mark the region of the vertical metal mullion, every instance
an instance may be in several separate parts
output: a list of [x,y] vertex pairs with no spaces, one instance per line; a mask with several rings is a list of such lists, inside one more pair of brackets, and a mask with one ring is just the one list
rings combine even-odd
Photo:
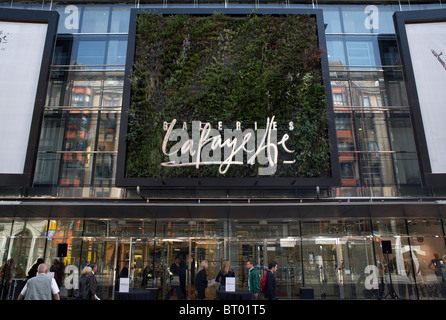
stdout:
[[[418,287],[415,272],[415,268],[414,261],[412,253],[411,243],[410,240],[408,224],[407,219],[405,219],[406,231],[407,237],[408,235],[409,254],[410,258],[411,258],[411,262],[412,276],[414,280],[414,283],[415,289],[411,290],[416,292],[417,300],[419,300],[420,296],[418,291]],[[410,295],[409,298],[410,300]]]
[[130,288],[130,280],[132,283],[132,289],[133,287],[133,283],[134,277],[131,277],[132,274],[131,273],[133,262],[132,255],[133,257],[132,248],[133,237],[130,237],[129,250],[129,276],[129,290]]
[[187,283],[188,287],[188,300],[191,300],[191,284],[192,286],[191,272],[192,264],[191,266],[192,248],[192,239],[189,237],[188,241],[189,249],[188,269],[187,276],[188,274],[188,279]]
[[118,237],[115,242],[115,251],[113,275],[112,293],[112,300],[114,300],[115,290],[115,286],[117,279],[116,280],[117,270],[117,264],[119,244],[118,243]]
[[300,235],[301,243],[300,247],[301,255],[301,261],[302,279],[302,287],[305,287],[305,272],[304,263],[303,248],[303,244],[302,227],[302,220],[299,220],[299,222],[300,228],[299,226],[300,231]]

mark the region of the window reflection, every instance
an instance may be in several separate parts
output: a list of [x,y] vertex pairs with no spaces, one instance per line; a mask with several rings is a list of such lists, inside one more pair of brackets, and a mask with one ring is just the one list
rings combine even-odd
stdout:
[[114,69],[119,68],[124,68],[127,45],[127,37],[124,35],[77,35],[59,35],[56,43],[55,54],[53,58],[53,64],[58,66],[67,65],[85,66],[85,68],[92,69],[107,68],[106,65],[113,66]]
[[81,32],[86,33],[106,33],[108,28],[108,22],[110,14],[110,6],[86,6],[83,8],[83,12],[81,28]]
[[[338,190],[336,194],[340,196],[382,195],[393,196],[398,191],[392,186],[399,186],[400,190],[406,185],[415,185],[420,183],[416,151],[408,108],[398,104],[394,106],[393,102],[400,102],[405,99],[405,95],[402,91],[391,92],[391,99],[388,99],[389,85],[398,86],[402,81],[402,75],[401,71],[394,70],[390,73],[386,71],[348,71],[331,68],[331,81],[339,157],[343,190]],[[371,190],[361,189],[347,189],[354,186],[367,186]],[[386,81],[392,76],[393,82]]]
[[87,41],[83,40],[79,42],[77,55],[76,64],[81,65],[91,66],[104,65],[104,61],[106,45],[106,41]]
[[42,134],[43,140],[38,157],[35,184],[57,184],[61,186],[72,186],[79,187],[91,185],[93,177],[103,183],[105,179],[111,185],[114,176],[117,145],[117,133],[119,113],[115,111],[82,111],[73,110],[61,112],[49,112],[45,114]]
[[59,68],[52,71],[48,93],[48,106],[63,106],[84,107],[91,106],[120,107],[122,104],[123,80],[123,72],[119,71],[70,71]]

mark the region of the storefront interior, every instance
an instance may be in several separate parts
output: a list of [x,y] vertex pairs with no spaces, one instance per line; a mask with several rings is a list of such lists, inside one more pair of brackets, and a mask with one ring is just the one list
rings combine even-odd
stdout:
[[[39,257],[52,267],[61,291],[61,299],[74,299],[72,295],[83,267],[92,262],[97,263],[98,295],[103,300],[117,299],[121,271],[128,262],[130,290],[157,288],[155,298],[163,300],[170,289],[168,269],[178,256],[186,270],[186,279],[183,288],[186,299],[195,300],[194,282],[199,263],[205,259],[209,262],[206,278],[215,279],[223,260],[229,260],[236,277],[236,290],[245,290],[248,273],[245,265],[247,260],[252,259],[261,276],[270,261],[277,261],[278,269],[276,275],[279,299],[304,299],[301,288],[309,288],[315,299],[388,299],[393,291],[401,299],[429,300],[446,298],[444,278],[435,267],[446,254],[444,223],[443,219],[362,219],[299,220],[291,219],[280,220],[270,219],[115,219],[111,218],[85,219],[71,218],[45,219],[17,218],[0,220],[0,251],[2,286],[1,299],[6,300],[16,298],[29,270]],[[206,289],[206,300],[212,300],[216,298],[217,285]],[[384,253],[382,241],[391,241],[391,254]],[[67,244],[66,256],[61,256],[59,244]],[[170,300],[179,298],[175,291]]]

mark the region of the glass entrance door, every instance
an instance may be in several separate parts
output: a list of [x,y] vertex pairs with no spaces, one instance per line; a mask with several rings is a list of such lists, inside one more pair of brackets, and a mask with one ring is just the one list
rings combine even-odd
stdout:
[[[208,267],[206,271],[208,281],[214,279],[220,269],[221,263],[225,258],[225,239],[209,239],[179,238],[131,238],[121,239],[117,245],[116,266],[116,290],[118,290],[119,279],[123,277],[129,277],[129,285],[131,289],[158,288],[158,298],[171,300],[190,299],[195,299],[195,276],[200,269],[200,265],[203,260],[208,260]],[[212,286],[206,289],[206,300],[215,299],[217,286]]]
[[373,291],[373,280],[370,280],[370,273],[373,272],[375,264],[373,246],[373,242],[370,237],[363,237],[357,236],[355,237],[349,237],[341,238],[339,242],[341,258],[342,276],[344,288],[344,297],[347,299],[352,299],[377,298],[376,294],[377,290]]
[[246,268],[246,262],[251,259],[254,266],[257,270],[260,277],[262,277],[267,267],[264,248],[265,243],[256,239],[230,239],[228,247],[228,259],[231,264],[231,268],[234,270],[236,278],[236,290],[247,290],[249,272]]
[[131,248],[131,259],[130,257],[131,265],[130,273],[131,275],[131,287],[134,289],[143,289],[147,287],[152,287],[157,285],[157,281],[154,278],[153,270],[154,266],[153,262],[155,257],[154,242],[153,238],[136,238],[132,237],[131,240],[131,247],[129,245],[129,249]]
[[373,292],[366,285],[366,279],[369,274],[368,270],[374,266],[373,242],[369,237],[350,236],[348,237],[303,239],[302,246],[304,273],[303,281],[305,287],[313,287],[315,298],[347,299],[366,298],[372,298]]
[[315,298],[344,298],[343,284],[342,269],[340,245],[339,246],[340,240],[337,238],[319,238],[315,239],[302,239],[302,249],[304,269],[304,286],[313,288]]
[[[61,299],[74,299],[74,290],[78,288],[78,282],[84,268],[92,263],[97,264],[97,269],[95,275],[97,282],[96,296],[102,300],[108,300],[113,298],[115,287],[115,268],[119,251],[118,241],[114,239],[98,237],[74,237],[70,238],[58,237],[53,237],[47,244],[46,262],[50,264],[50,271],[54,272],[54,277],[60,289],[60,293]],[[67,244],[67,251],[61,256],[58,247],[59,244]]]
[[[213,239],[191,239],[190,253],[191,265],[191,299],[196,299],[195,280],[197,274],[201,269],[201,265],[204,259],[208,262],[208,267],[206,270],[207,280],[215,279],[219,271],[220,271],[223,260],[226,260],[226,241],[222,238],[217,238]],[[209,287],[205,291],[205,300],[213,300],[216,296],[216,291],[220,285],[217,284]]]
[[288,237],[286,238],[266,240],[267,259],[265,259],[265,268],[267,268],[270,262],[275,261],[278,266],[277,272],[275,274],[277,285],[277,297],[280,299],[296,299],[299,292],[299,286],[301,282],[302,274],[301,254],[300,249],[300,243],[296,237]]
[[186,238],[173,238],[171,239],[159,239],[157,242],[158,253],[157,251],[155,262],[157,273],[161,279],[162,299],[171,300],[182,300],[190,298],[190,262],[191,258],[190,249],[190,240]]

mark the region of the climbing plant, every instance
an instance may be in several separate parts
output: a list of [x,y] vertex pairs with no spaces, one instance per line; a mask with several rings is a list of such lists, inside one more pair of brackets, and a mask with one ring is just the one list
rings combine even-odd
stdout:
[[[241,121],[243,129],[252,128],[254,123],[266,125],[267,118],[275,117],[279,131],[286,131],[288,122],[294,123],[294,130],[287,132],[290,136],[289,147],[293,149],[292,159],[295,163],[286,166],[279,163],[275,176],[300,177],[327,177],[330,173],[330,147],[327,130],[328,123],[326,93],[323,83],[315,17],[310,15],[259,15],[254,12],[247,16],[231,16],[217,13],[205,16],[181,14],[175,15],[165,15],[149,13],[139,14],[137,22],[136,49],[134,68],[130,78],[132,96],[129,112],[127,163],[127,177],[169,178],[174,177],[221,177],[217,166],[193,167],[164,167],[159,164],[170,160],[160,151],[166,133],[163,124],[177,118],[178,123],[190,123],[196,120],[210,123],[214,129],[220,121],[225,128],[234,128],[236,121]],[[257,165],[232,166],[225,175],[231,177],[252,177],[258,175]]]

